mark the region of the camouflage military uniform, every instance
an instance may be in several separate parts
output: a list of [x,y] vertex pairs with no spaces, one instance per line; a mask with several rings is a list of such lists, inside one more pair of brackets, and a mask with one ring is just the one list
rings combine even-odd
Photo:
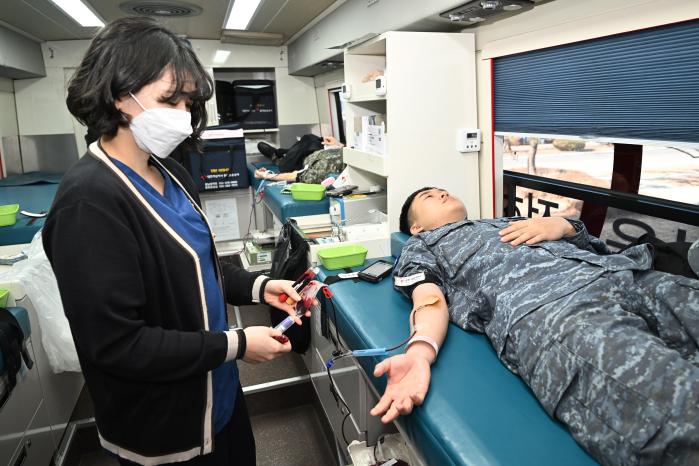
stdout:
[[506,226],[508,219],[457,222],[411,238],[404,247],[394,273],[401,278],[425,271],[426,279],[440,285],[448,301],[451,320],[464,329],[487,334],[502,362],[525,380],[549,414],[564,422],[580,444],[604,465],[661,464],[699,464],[699,360],[697,344],[699,340],[699,281],[649,270],[653,259],[646,246],[635,246],[619,254],[610,254],[604,244],[588,234],[580,222],[573,222],[579,232],[572,238],[516,247],[500,241],[498,231]]
[[326,149],[317,151],[308,156],[304,162],[305,170],[297,175],[297,181],[305,183],[313,183],[317,184],[324,180],[332,173],[340,173],[344,168],[342,153],[342,149]]

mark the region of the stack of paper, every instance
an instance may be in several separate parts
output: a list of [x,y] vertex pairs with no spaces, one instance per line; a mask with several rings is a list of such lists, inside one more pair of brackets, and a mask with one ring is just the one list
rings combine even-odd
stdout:
[[292,220],[295,220],[298,227],[304,234],[308,238],[313,239],[332,235],[332,224],[329,214],[320,214],[318,215],[314,215],[298,217],[292,217]]

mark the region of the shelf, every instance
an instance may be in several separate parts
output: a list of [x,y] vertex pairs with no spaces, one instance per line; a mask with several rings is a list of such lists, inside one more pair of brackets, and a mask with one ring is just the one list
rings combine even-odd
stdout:
[[347,164],[366,171],[383,176],[387,176],[387,156],[364,152],[346,147],[343,150],[343,161]]
[[[426,180],[430,183],[438,183],[461,198],[470,214],[477,215],[480,211],[479,161],[477,157],[454,157],[453,135],[461,128],[478,126],[475,39],[473,34],[456,34],[436,32],[390,31],[344,50],[344,83],[350,86],[350,96],[344,108],[345,132],[349,144],[356,148],[343,151],[344,161],[362,184],[385,186],[388,193],[387,210],[390,231],[397,231],[400,212],[405,198],[414,187],[424,185]],[[372,133],[372,145],[368,144],[368,134],[362,134],[364,118],[373,115],[381,115],[386,123],[383,142],[378,140],[378,131]],[[366,79],[383,71],[387,92],[386,96],[376,96],[376,81]],[[418,113],[422,115],[439,115],[439,118],[415,118]],[[375,148],[385,149],[383,155],[373,152]],[[445,105],[445,102],[458,102],[459,105]]]
[[365,102],[386,101],[386,96],[378,96],[374,94],[375,95],[363,95],[351,98],[348,102],[353,104]]
[[347,54],[358,55],[386,55],[386,34],[381,34],[365,42],[359,44],[350,48],[346,52]]
[[[353,104],[357,103],[368,102],[386,101],[386,95],[382,96],[375,95],[375,80],[371,80],[363,83],[359,82],[350,82],[352,93],[348,102]],[[386,67],[380,65],[380,69]],[[370,68],[374,68],[373,64]]]
[[246,134],[253,134],[272,133],[277,132],[280,130],[277,128],[268,128],[266,129],[245,129],[244,132]]

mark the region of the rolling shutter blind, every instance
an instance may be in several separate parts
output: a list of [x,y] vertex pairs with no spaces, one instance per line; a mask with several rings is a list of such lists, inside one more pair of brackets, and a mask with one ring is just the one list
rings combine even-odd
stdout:
[[494,96],[495,130],[501,132],[553,134],[612,138],[686,142],[699,142],[699,20],[639,31],[494,59]]

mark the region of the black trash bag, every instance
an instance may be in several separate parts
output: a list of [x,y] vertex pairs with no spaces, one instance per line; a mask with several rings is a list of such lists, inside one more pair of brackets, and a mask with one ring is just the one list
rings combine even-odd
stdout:
[[627,246],[627,248],[635,245],[648,244],[652,245],[653,255],[653,269],[659,271],[680,275],[691,278],[697,278],[692,269],[688,260],[688,252],[692,243],[686,242],[665,242],[652,235],[646,233]]
[[[270,274],[270,278],[279,279],[295,280],[303,274],[308,268],[308,256],[309,246],[294,228],[289,220],[283,226],[277,241]],[[291,343],[293,352],[305,353],[309,346],[311,337],[310,318],[303,316],[301,326],[294,325],[285,332]],[[272,326],[276,326],[289,315],[284,312],[270,306],[270,317]]]
[[[0,307],[0,355],[6,372],[7,380],[7,389],[2,397],[5,398],[15,387],[17,380],[17,375],[20,371],[21,367],[21,361],[23,358],[27,369],[32,369],[33,363],[25,345],[25,337],[22,329],[19,323],[11,312],[6,308]],[[0,399],[0,407],[4,401],[4,399]]]

